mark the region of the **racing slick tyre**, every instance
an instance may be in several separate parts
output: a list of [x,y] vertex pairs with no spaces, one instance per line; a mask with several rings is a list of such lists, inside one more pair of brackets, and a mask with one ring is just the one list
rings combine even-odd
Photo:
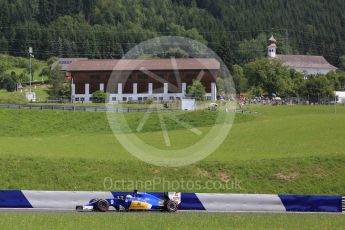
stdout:
[[109,203],[105,200],[102,199],[98,200],[95,204],[95,210],[99,211],[100,212],[105,212],[109,210]]
[[175,202],[171,200],[167,200],[165,203],[165,210],[169,212],[176,212],[178,208],[178,204]]

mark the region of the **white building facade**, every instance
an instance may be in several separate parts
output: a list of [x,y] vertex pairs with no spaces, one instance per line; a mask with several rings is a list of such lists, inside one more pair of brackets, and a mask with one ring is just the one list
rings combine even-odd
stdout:
[[335,93],[337,100],[338,103],[342,103],[345,104],[345,91],[336,91]]
[[202,83],[206,90],[206,99],[213,101],[217,99],[216,79],[220,74],[220,63],[214,59],[172,59],[142,60],[123,60],[82,60],[74,62],[69,68],[67,74],[72,79],[71,92],[73,102],[91,102],[93,93],[97,91],[107,92],[109,96],[109,102],[113,103],[117,103],[133,101],[144,101],[149,99],[156,101],[167,101],[180,100],[187,97],[187,87],[192,84],[194,80],[198,80]]
[[329,72],[337,70],[337,68],[329,63],[323,56],[303,55],[283,55],[277,54],[277,43],[276,39],[272,35],[268,42],[269,44],[267,48],[268,52],[268,57],[276,59],[282,62],[282,64],[291,68],[298,72],[302,73],[306,76],[311,75],[328,74]]

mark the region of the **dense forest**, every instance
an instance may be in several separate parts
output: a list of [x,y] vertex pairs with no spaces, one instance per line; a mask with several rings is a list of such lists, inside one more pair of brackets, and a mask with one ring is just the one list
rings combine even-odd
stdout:
[[35,52],[35,58],[46,59],[52,56],[69,57],[112,58],[119,58],[131,48],[142,41],[158,36],[169,35],[183,36],[198,40],[217,52],[230,67],[235,63],[242,64],[265,54],[265,45],[267,37],[273,33],[278,38],[281,53],[310,54],[322,54],[332,63],[338,65],[340,56],[345,55],[345,0],[303,0],[192,0],[19,0],[0,0],[0,52],[16,56],[27,56],[27,47],[32,46]]

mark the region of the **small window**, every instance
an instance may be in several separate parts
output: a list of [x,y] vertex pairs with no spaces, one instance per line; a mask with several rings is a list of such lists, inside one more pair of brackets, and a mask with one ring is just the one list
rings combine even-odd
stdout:
[[163,101],[163,97],[159,97],[159,100],[162,101]]
[[127,97],[123,97],[122,99],[123,101],[127,101]]
[[112,101],[116,101],[118,99],[116,97],[112,97]]
[[141,101],[144,99],[142,97],[138,97],[138,100]]
[[78,96],[76,99],[75,97],[75,101],[79,102],[80,98]]
[[170,100],[174,100],[175,99],[172,95],[170,98]]

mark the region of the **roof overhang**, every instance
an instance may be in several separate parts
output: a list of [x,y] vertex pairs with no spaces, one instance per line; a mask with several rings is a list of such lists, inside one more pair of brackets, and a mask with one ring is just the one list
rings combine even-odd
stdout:
[[213,58],[183,58],[179,59],[114,59],[87,60],[79,60],[74,62],[69,66],[67,71],[71,72],[94,71],[132,71],[151,70],[149,71],[168,70],[220,70],[220,62]]

